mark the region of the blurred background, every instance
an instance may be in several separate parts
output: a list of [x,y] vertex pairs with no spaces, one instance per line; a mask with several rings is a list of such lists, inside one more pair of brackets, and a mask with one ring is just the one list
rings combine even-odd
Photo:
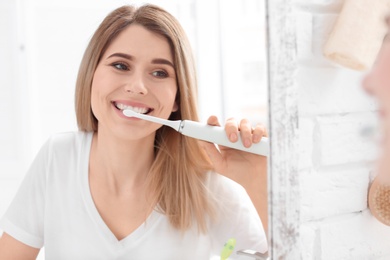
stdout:
[[[54,1],[50,0],[16,0],[12,1],[0,1],[0,182],[0,218],[11,201],[29,165],[42,144],[53,133],[77,130],[74,108],[74,86],[80,61],[90,38],[99,24],[110,11],[124,4],[142,5],[146,1],[133,1],[113,0],[107,1],[81,0]],[[210,114],[218,115],[222,122],[229,117],[242,118],[249,118],[253,124],[260,122],[267,125],[267,105],[268,101],[266,71],[265,5],[263,0],[177,0],[163,1],[154,0],[147,2],[159,5],[171,13],[179,20],[186,31],[193,47],[197,66],[199,85],[199,104],[201,120],[205,121]]]

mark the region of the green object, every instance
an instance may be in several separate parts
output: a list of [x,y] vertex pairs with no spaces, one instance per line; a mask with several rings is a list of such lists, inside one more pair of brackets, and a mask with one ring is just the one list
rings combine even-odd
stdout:
[[232,238],[230,238],[225,244],[221,252],[221,260],[226,260],[232,253],[235,247],[236,243],[236,239]]

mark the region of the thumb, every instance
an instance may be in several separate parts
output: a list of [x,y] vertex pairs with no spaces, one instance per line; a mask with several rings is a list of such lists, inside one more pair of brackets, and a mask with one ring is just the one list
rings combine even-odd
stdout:
[[201,141],[200,140],[201,145],[204,149],[208,155],[211,161],[214,166],[214,167],[218,172],[218,169],[221,165],[223,160],[222,156],[218,149],[216,148],[215,144],[209,142]]

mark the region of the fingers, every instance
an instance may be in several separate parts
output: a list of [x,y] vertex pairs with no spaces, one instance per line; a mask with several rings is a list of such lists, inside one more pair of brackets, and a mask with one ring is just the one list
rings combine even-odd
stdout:
[[266,128],[262,125],[261,124],[257,124],[256,127],[253,128],[252,135],[252,142],[254,143],[258,143],[260,142],[262,137],[267,137],[268,135]]
[[[240,138],[244,146],[248,148],[254,143],[259,143],[262,137],[267,135],[266,129],[262,124],[258,124],[253,128],[248,119],[242,119],[238,124],[234,117],[226,120],[224,127],[226,134],[231,142],[237,142]],[[208,125],[220,126],[217,116],[210,116],[207,121]]]
[[[230,118],[226,120],[225,127],[224,126],[227,135],[230,141],[233,142],[237,142],[238,138],[239,130],[238,126],[234,118]],[[207,123],[208,125],[219,126],[221,126],[217,117],[213,115],[208,118]]]
[[213,115],[209,117],[207,121],[208,126],[209,125],[216,126],[220,126],[220,124],[217,117]]
[[244,119],[241,120],[237,126],[236,122],[233,118],[229,118],[231,119],[228,119],[225,125],[225,129],[229,137],[230,141],[234,142],[238,140],[237,134],[238,135],[239,134],[241,139],[244,146],[248,148],[253,144],[251,143],[258,143],[262,140],[261,139],[263,136],[267,136],[267,132],[265,127],[263,125],[259,124],[258,124],[254,127],[253,128],[249,121],[250,120]]
[[238,140],[239,129],[235,119],[234,118],[230,118],[226,120],[225,126],[225,130],[228,137],[231,142],[237,142]]
[[252,127],[248,120],[246,119],[242,119],[240,122],[239,127],[241,139],[244,146],[248,148],[249,147],[252,145]]

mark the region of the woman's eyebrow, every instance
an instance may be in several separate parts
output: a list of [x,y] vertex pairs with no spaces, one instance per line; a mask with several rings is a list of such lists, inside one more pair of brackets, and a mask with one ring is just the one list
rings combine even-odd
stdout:
[[152,62],[152,64],[165,64],[171,66],[174,70],[174,66],[172,62],[168,60],[160,58],[156,58],[158,59],[153,59]]
[[387,26],[390,26],[390,15],[387,15],[385,18],[385,22]]
[[111,54],[108,58],[117,57],[124,58],[129,60],[133,60],[134,58],[133,56],[128,54],[122,53],[113,53],[115,54]]

